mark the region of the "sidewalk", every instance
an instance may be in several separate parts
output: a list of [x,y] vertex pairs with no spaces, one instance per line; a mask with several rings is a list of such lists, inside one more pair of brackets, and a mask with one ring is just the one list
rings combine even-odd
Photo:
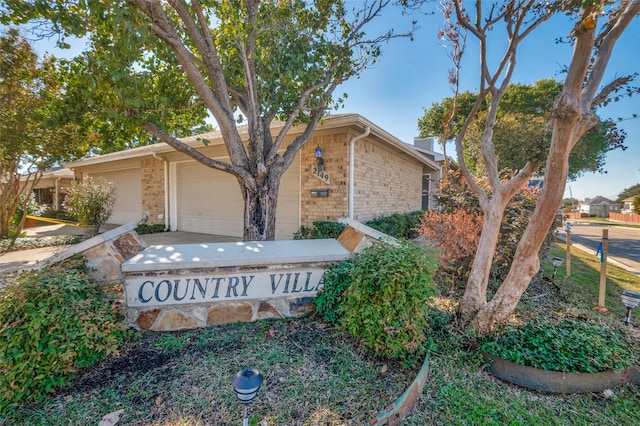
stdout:
[[[38,262],[46,259],[68,248],[70,246],[55,246],[8,252],[0,255],[0,274],[9,273],[13,273],[19,270],[26,269]],[[241,241],[240,238],[216,235],[176,231],[141,235],[140,238],[148,245],[166,245],[229,242]],[[65,225],[42,225],[30,228],[25,228],[26,237],[49,237],[63,235],[80,235],[83,233],[76,227]],[[117,227],[115,226],[107,225],[100,228],[100,232],[104,232]]]

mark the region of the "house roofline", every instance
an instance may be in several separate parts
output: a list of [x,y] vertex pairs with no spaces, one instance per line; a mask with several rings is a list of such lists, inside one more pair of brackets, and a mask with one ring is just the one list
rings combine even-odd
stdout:
[[[414,148],[395,137],[388,132],[359,114],[352,113],[348,114],[327,115],[316,127],[316,131],[351,126],[363,131],[368,127],[371,129],[371,134],[376,136],[382,141],[435,170],[439,169],[438,165],[424,156]],[[136,158],[165,153],[174,152],[174,148],[163,142],[159,143],[101,155],[66,163],[64,167],[74,168],[87,166],[120,160]],[[216,131],[187,137],[180,139],[194,148],[204,147],[203,139],[211,139],[210,145],[220,145],[224,144],[221,131]],[[290,128],[289,135],[301,134],[305,128],[304,124]],[[274,122],[270,128],[273,134],[285,124],[281,122]],[[240,135],[248,135],[248,129],[245,125],[239,129]]]

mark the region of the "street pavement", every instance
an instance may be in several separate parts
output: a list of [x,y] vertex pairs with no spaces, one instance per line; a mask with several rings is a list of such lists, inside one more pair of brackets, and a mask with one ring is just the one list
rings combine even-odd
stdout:
[[559,237],[566,241],[566,223],[571,223],[570,237],[572,245],[589,253],[595,254],[598,250],[603,238],[603,230],[608,230],[608,255],[607,262],[623,268],[633,273],[640,275],[640,229],[621,226],[614,226],[583,221],[568,220],[563,226],[559,233]]

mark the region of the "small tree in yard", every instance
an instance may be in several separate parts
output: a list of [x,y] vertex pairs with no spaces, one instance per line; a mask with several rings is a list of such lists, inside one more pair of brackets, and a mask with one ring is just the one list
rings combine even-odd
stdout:
[[[309,140],[327,108],[341,102],[332,98],[336,87],[362,71],[379,56],[381,43],[396,36],[392,30],[378,37],[367,38],[363,30],[393,0],[370,0],[357,3],[359,9],[349,13],[343,1],[335,0],[309,2],[302,0],[280,1],[242,0],[206,1],[169,1],[149,0],[73,2],[59,1],[52,5],[38,1],[7,0],[5,19],[25,23],[30,18],[51,19],[68,34],[88,35],[92,45],[84,57],[87,65],[77,65],[78,74],[89,73],[91,77],[78,93],[81,98],[85,92],[112,100],[123,100],[119,109],[111,112],[110,118],[136,125],[181,152],[209,167],[229,173],[236,177],[244,200],[244,240],[267,240],[275,238],[275,213],[280,179],[299,151]],[[220,128],[230,161],[226,162],[207,157],[183,142],[160,123],[159,117],[169,96],[157,96],[158,92],[175,91],[176,84],[146,85],[147,79],[165,73],[174,80],[181,76],[183,83],[177,85],[186,105],[211,114]],[[299,123],[305,126],[302,134],[290,141],[285,138],[290,129]],[[238,125],[246,120],[249,142],[242,142]],[[274,138],[270,132],[273,120],[282,120],[283,126]],[[148,70],[147,77],[130,77],[140,66]]]
[[60,94],[62,87],[55,61],[51,57],[40,61],[30,45],[21,35],[17,29],[11,28],[0,39],[0,239],[17,235],[25,218],[25,214],[15,228],[11,226],[11,219],[17,209],[26,210],[29,195],[41,177],[42,172],[60,160],[77,154],[88,141],[81,137],[75,124],[57,120],[56,115],[57,98]]
[[[496,7],[483,7],[482,1],[476,1],[472,16],[465,8],[465,1],[448,1],[450,16],[454,17],[456,29],[469,33],[480,45],[480,84],[478,97],[456,136],[456,150],[462,173],[472,190],[478,195],[484,221],[478,249],[470,272],[465,292],[460,302],[458,314],[462,321],[481,333],[486,333],[512,314],[525,290],[540,267],[538,253],[552,223],[561,202],[569,169],[568,164],[569,155],[581,136],[598,123],[594,108],[609,101],[611,96],[630,82],[633,76],[619,77],[601,88],[602,79],[617,40],[640,11],[640,0],[621,2],[572,1],[540,2],[532,0],[507,1]],[[523,39],[556,13],[564,13],[578,18],[570,36],[574,49],[561,92],[554,104],[550,121],[551,141],[544,170],[545,182],[536,207],[521,238],[508,274],[491,300],[487,302],[487,285],[505,208],[510,199],[523,187],[536,170],[534,162],[527,162],[516,175],[506,181],[501,179],[493,138],[499,104],[510,82],[516,63],[516,54]],[[465,162],[463,140],[483,102],[488,103],[481,141],[481,158],[488,176],[490,191],[483,189],[471,174]],[[504,25],[506,36],[506,50],[494,70],[490,70],[488,32],[497,31],[499,22]]]
[[640,193],[638,196],[637,194],[633,200],[632,207],[632,211],[636,214],[640,214]]

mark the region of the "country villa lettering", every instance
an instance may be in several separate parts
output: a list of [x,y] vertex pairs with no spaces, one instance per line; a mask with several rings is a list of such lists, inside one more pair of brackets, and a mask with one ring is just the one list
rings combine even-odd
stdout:
[[323,287],[324,269],[317,268],[305,270],[252,272],[247,274],[173,276],[129,278],[126,288],[128,306],[141,306],[196,303],[227,300],[270,298],[284,296],[305,296],[314,294]]

